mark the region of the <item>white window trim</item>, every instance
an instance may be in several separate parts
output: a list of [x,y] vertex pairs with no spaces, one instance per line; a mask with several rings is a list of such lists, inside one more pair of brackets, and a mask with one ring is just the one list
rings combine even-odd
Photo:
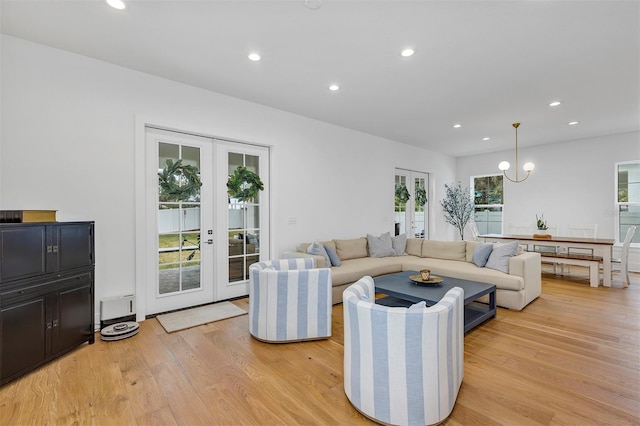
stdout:
[[[620,165],[631,164],[640,164],[640,160],[632,160],[630,161],[615,162],[614,167],[614,206],[613,214],[614,220],[614,234],[616,243],[614,244],[617,246],[621,246],[625,236],[620,235],[620,219],[619,212],[620,212],[619,205],[631,205],[640,207],[640,202],[618,202],[618,188],[619,183],[618,179],[619,177],[618,170]],[[640,243],[631,243],[630,247],[636,248],[640,248]],[[640,230],[636,230],[637,234]]]

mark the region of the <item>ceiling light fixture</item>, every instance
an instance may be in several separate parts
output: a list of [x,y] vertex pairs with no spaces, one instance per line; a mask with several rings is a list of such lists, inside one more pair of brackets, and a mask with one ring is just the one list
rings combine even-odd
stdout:
[[567,124],[571,126],[576,125],[580,123],[577,121],[572,121]]
[[457,123],[453,125],[453,128],[461,128],[462,126],[462,124]]
[[112,7],[119,10],[125,9],[126,5],[125,4],[122,0],[106,0],[107,4]]
[[248,55],[248,59],[254,62],[260,61],[261,60],[261,56],[259,54],[255,53],[251,53]]
[[485,137],[481,140],[486,141],[490,140],[490,137]]
[[406,49],[405,49],[401,52],[401,56],[405,57],[409,57],[413,55],[415,53],[413,49],[409,48]]
[[310,9],[312,10],[316,10],[320,8],[322,4],[322,0],[305,0],[305,6]]
[[554,102],[550,102],[549,105],[551,107],[559,106],[562,103],[559,101],[552,101]]
[[341,87],[336,84],[333,84],[329,86],[329,90],[332,91],[338,91],[340,88]]
[[511,179],[505,172],[510,169],[510,164],[508,161],[504,161],[500,162],[498,166],[501,171],[503,171],[504,176],[510,181],[516,183],[522,182],[528,178],[532,170],[534,170],[535,166],[532,162],[528,162],[523,165],[524,171],[528,173],[523,179],[519,180],[518,177],[518,140],[517,136],[518,130],[520,123],[513,123],[512,125],[515,129],[516,134],[515,143],[515,158],[516,164],[515,179]]

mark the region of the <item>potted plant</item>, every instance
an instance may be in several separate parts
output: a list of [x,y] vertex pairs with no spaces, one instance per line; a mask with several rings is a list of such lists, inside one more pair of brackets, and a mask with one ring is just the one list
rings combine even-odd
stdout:
[[446,222],[454,226],[458,229],[461,239],[464,239],[463,233],[466,225],[471,219],[474,213],[474,203],[472,199],[468,188],[463,189],[459,181],[456,186],[453,184],[449,185],[445,184],[445,198],[440,201],[444,214]]
[[545,234],[548,229],[547,223],[544,219],[543,214],[542,213],[540,217],[536,214],[536,222],[537,230],[540,232],[537,232],[541,234]]

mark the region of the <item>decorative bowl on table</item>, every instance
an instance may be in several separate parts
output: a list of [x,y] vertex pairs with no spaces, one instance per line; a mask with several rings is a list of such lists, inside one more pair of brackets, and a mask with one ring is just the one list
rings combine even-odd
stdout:
[[424,280],[422,279],[422,275],[418,274],[416,275],[412,275],[408,278],[416,284],[421,285],[437,285],[443,282],[444,281],[442,277],[437,276],[430,274],[429,278],[428,280]]

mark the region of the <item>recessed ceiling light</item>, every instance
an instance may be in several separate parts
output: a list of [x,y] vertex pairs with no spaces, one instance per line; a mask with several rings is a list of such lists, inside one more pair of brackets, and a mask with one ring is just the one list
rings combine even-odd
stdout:
[[125,4],[122,0],[106,0],[107,3],[112,7],[120,10],[125,9],[126,5]]
[[559,106],[562,103],[559,101],[552,101],[554,102],[550,102],[549,105],[551,107]]
[[572,121],[567,124],[569,125],[576,125],[580,122],[576,121]]
[[486,141],[487,141],[491,139],[490,137],[485,137],[481,140]]
[[332,91],[338,91],[340,88],[341,87],[336,84],[332,84],[329,86],[329,90]]
[[453,125],[453,128],[461,128],[462,126],[462,124],[457,123]]
[[414,50],[410,48],[406,48],[408,49],[404,49],[401,53],[401,56],[405,57],[409,57],[413,55],[414,54]]
[[261,60],[261,56],[259,54],[255,53],[251,53],[248,55],[248,59],[252,61],[256,62]]

